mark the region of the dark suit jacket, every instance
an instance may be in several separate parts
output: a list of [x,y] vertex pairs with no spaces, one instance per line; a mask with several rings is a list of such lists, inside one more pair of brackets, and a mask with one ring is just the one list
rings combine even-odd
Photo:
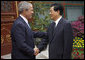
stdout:
[[14,23],[11,30],[11,34],[12,46],[12,59],[35,59],[34,52],[33,48],[34,50],[34,38],[37,37],[43,37],[44,33],[43,32],[39,33],[41,32],[33,32],[28,26],[24,20],[19,16],[14,22]]
[[53,23],[51,23],[47,31],[47,38],[42,40],[40,44],[39,43],[38,47],[40,50],[40,52],[45,49],[48,43],[49,43],[49,59],[70,59],[71,57],[72,46],[73,40],[73,34],[71,24],[64,19],[62,17],[54,31],[54,33],[52,33],[53,27]]

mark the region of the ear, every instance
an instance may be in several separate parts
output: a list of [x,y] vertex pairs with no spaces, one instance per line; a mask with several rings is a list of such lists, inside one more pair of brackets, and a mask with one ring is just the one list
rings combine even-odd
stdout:
[[60,14],[60,11],[58,9],[57,13]]
[[25,9],[23,9],[23,13],[25,13]]

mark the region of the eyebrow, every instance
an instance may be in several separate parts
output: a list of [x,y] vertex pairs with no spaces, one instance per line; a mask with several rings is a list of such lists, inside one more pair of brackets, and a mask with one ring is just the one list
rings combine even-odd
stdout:
[[50,10],[51,10],[51,9],[50,8]]
[[51,8],[50,11],[52,11]]

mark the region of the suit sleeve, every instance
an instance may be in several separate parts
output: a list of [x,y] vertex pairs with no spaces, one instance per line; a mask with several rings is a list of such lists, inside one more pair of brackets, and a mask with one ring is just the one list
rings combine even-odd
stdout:
[[38,32],[40,31],[37,32],[33,31],[33,37],[36,38],[47,38],[47,33],[45,32]]
[[25,37],[25,27],[21,24],[17,24],[14,30],[14,35],[16,44],[18,48],[19,49],[26,54],[30,55],[34,55],[34,52],[32,48],[26,44]]
[[66,23],[64,27],[64,48],[63,57],[64,59],[68,59],[71,58],[72,47],[73,41],[73,33],[72,28],[70,23]]
[[39,48],[40,52],[44,50],[45,49],[46,49],[48,42],[49,44],[48,33],[48,29],[45,37],[46,38],[43,38],[37,47]]

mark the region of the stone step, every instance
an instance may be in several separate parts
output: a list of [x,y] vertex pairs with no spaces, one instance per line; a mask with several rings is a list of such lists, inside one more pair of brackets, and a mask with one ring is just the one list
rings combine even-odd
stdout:
[[10,54],[3,55],[2,54],[1,59],[11,59],[11,52]]

